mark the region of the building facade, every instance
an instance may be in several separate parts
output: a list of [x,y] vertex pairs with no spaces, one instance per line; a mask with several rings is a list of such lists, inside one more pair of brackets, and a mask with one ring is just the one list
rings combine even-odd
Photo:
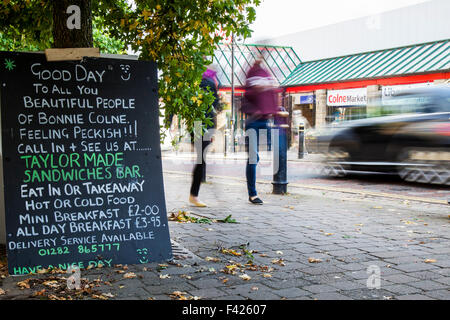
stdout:
[[443,40],[434,42],[362,53],[301,63],[281,85],[285,88],[287,108],[292,110],[291,127],[291,139],[295,142],[299,122],[306,123],[306,127],[319,127],[327,124],[363,118],[370,116],[375,112],[374,105],[388,99],[397,93],[406,89],[448,83],[450,78],[450,40]]

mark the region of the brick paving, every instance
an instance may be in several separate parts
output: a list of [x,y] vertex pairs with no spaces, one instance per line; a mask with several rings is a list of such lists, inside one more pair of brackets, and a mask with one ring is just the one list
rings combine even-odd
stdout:
[[[90,300],[102,294],[109,299],[145,299],[167,300],[180,298],[222,300],[276,300],[280,299],[299,300],[379,300],[450,299],[450,222],[447,206],[386,200],[379,198],[343,198],[337,194],[297,190],[286,195],[273,195],[269,184],[258,184],[259,195],[266,202],[262,207],[248,203],[245,184],[232,180],[208,178],[208,182],[202,185],[200,196],[210,206],[206,208],[191,208],[187,203],[190,175],[165,174],[166,201],[169,213],[183,210],[196,217],[206,217],[214,222],[210,224],[169,222],[171,238],[192,255],[177,255],[173,261],[121,267],[83,270],[81,276],[89,281],[95,281],[97,296],[87,295]],[[22,289],[16,284],[24,279],[50,277],[45,275],[0,278],[0,299],[30,299],[39,288]],[[373,273],[367,273],[374,268],[380,271],[379,287],[370,289],[367,285]],[[212,219],[223,219],[229,215],[238,223],[215,223]],[[124,268],[136,277],[124,279]],[[219,249],[232,249],[228,253]]]

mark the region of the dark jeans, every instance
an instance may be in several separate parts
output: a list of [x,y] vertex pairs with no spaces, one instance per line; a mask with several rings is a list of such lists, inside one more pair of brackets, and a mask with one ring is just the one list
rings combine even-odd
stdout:
[[206,172],[206,165],[204,157],[204,152],[211,142],[212,141],[202,141],[201,152],[201,156],[198,152],[201,150],[197,150],[197,164],[195,166],[193,172],[193,178],[191,186],[190,193],[191,195],[196,197],[198,196],[201,183],[204,177],[204,173]]
[[270,134],[268,126],[268,120],[257,120],[250,122],[246,124],[246,147],[248,154],[248,158],[246,168],[247,187],[248,191],[249,197],[257,196],[256,185],[256,167],[259,160],[259,155],[258,155],[260,140],[260,130],[267,130],[267,135],[268,145],[270,142]]

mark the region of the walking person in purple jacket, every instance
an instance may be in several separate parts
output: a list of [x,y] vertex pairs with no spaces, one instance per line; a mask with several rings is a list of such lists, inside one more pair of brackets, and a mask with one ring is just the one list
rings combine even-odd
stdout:
[[[211,143],[211,141],[202,140],[198,147],[197,154],[197,163],[194,168],[192,182],[190,190],[189,202],[193,205],[199,207],[206,207],[206,204],[199,200],[198,196],[203,176],[206,171],[205,151]],[[216,126],[216,112],[219,106],[218,87],[217,72],[215,71],[213,66],[208,66],[207,70],[204,72],[200,86],[203,90],[207,91],[208,90],[212,92],[214,97],[214,101],[208,112],[206,113],[206,117],[213,121],[213,125],[206,126],[207,130],[212,129]]]
[[263,201],[258,197],[256,189],[256,167],[259,160],[259,154],[258,156],[261,130],[268,130],[268,121],[271,115],[277,113],[277,84],[269,72],[262,66],[263,62],[263,58],[259,57],[247,73],[247,77],[245,87],[244,101],[241,109],[247,116],[245,126],[248,150],[248,159],[246,167],[247,188],[250,203],[262,205]]

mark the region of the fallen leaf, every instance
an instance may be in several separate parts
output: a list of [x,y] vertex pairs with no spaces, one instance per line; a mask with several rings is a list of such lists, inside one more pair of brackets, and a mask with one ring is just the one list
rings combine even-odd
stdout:
[[257,291],[260,289],[257,287],[252,287],[251,290],[253,291]]
[[270,274],[266,273],[262,275],[264,278],[270,278],[273,276]]
[[313,258],[308,258],[308,262],[311,263],[319,263],[323,261],[321,259]]
[[158,276],[162,279],[169,279],[170,277],[170,275],[169,274],[166,274]]
[[127,279],[135,278],[136,276],[136,274],[132,272],[127,272],[129,273],[125,273],[123,277]]
[[239,277],[245,281],[247,281],[251,280],[251,277],[246,274],[241,275]]
[[0,287],[0,295],[4,295],[7,293],[2,289]]
[[33,296],[43,296],[46,290],[47,289],[43,289],[39,291],[36,291],[34,294],[33,292]]
[[188,293],[184,292],[178,291],[175,291],[169,296],[173,299],[183,300],[187,300],[187,299],[184,295]]
[[59,285],[58,281],[54,280],[51,280],[43,282],[43,285],[49,287],[53,288],[57,288],[60,287],[60,283]]
[[219,258],[215,257],[209,257],[209,256],[205,258],[206,261],[219,262],[220,260]]
[[59,297],[55,295],[49,295],[49,297],[48,295],[49,299],[54,300],[67,300],[67,299],[63,297]]
[[28,289],[30,288],[29,281],[32,279],[28,279],[21,281],[17,283],[17,286],[19,286],[19,288],[23,289],[27,288]]
[[426,263],[434,263],[438,261],[435,259],[427,259],[423,261]]
[[282,266],[285,266],[285,264],[283,260],[284,259],[279,258],[281,259],[274,259],[271,261],[274,265],[275,264]]
[[221,248],[220,252],[226,254],[237,256],[241,256],[242,255],[241,253],[236,251],[232,249]]

